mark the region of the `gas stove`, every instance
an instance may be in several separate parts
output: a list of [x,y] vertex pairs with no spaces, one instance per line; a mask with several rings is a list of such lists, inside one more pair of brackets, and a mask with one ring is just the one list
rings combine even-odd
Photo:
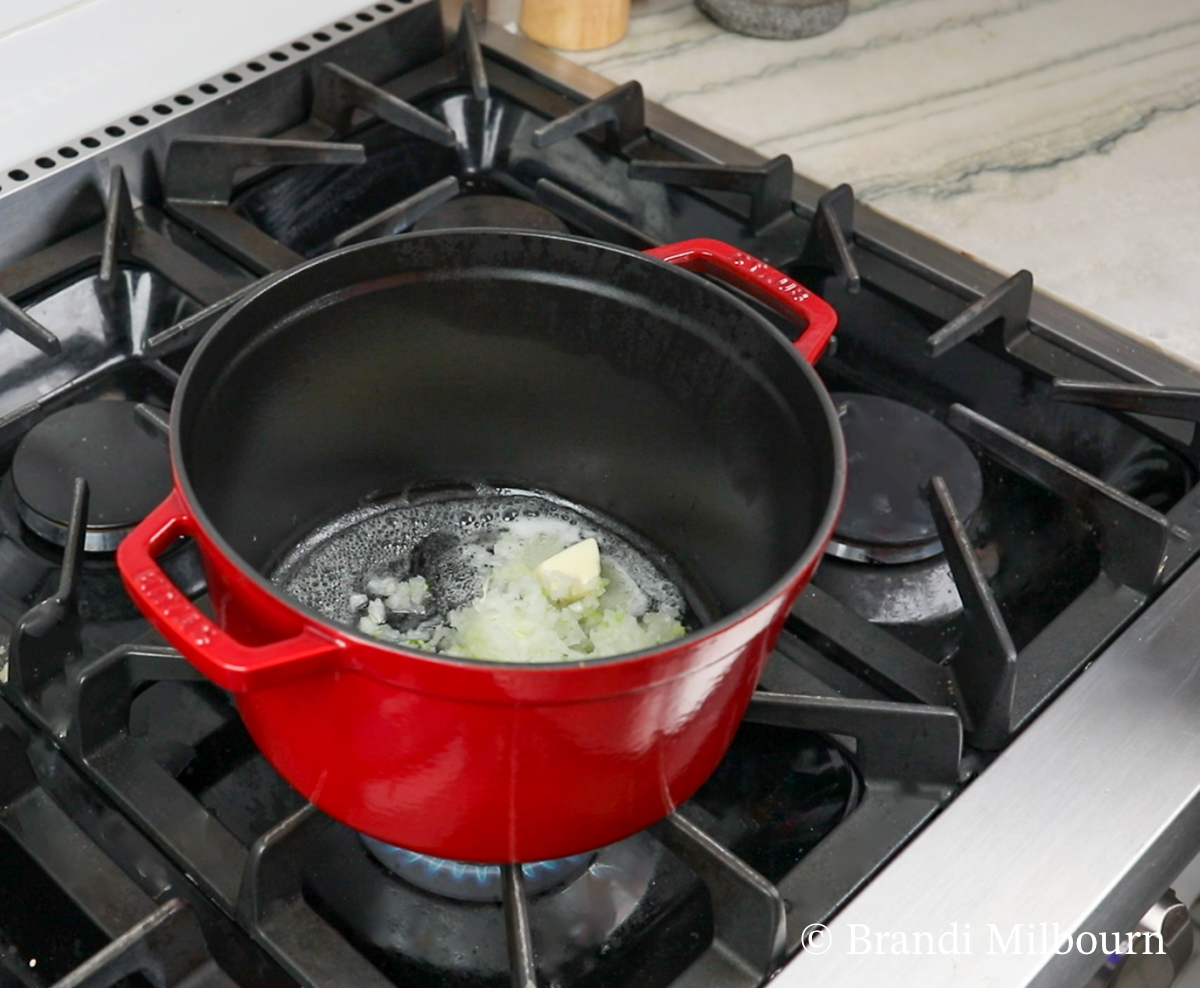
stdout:
[[[139,970],[154,983],[331,988],[393,985],[755,986],[774,976],[789,984],[923,983],[1074,984],[1095,973],[1101,959],[1080,952],[910,957],[825,949],[860,927],[899,932],[1054,922],[1064,932],[1130,930],[1199,848],[1194,673],[1200,572],[1200,373],[1037,292],[1028,271],[1006,278],[857,204],[850,186],[827,189],[646,101],[636,83],[616,86],[467,12],[449,38],[434,2],[378,2],[0,175],[0,626],[5,642],[0,722],[0,846],[9,879],[0,902],[0,984],[111,985]],[[567,232],[640,249],[700,235],[729,241],[797,277],[839,311],[837,343],[817,367],[841,415],[851,464],[846,508],[817,578],[795,605],[731,751],[699,793],[650,830],[575,858],[510,866],[444,861],[367,839],[306,804],[257,753],[230,699],[157,638],[121,590],[112,549],[170,488],[166,412],[190,349],[253,284],[336,247],[394,233],[490,225]],[[192,546],[181,543],[162,562],[182,591],[202,600],[205,577]]]

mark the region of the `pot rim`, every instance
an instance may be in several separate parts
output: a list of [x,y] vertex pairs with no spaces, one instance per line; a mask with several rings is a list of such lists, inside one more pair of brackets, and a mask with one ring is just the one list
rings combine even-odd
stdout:
[[665,269],[692,282],[698,290],[718,292],[778,343],[807,377],[825,414],[833,455],[833,478],[824,513],[801,555],[777,580],[737,610],[663,645],[634,652],[569,662],[526,663],[456,657],[413,649],[375,639],[350,626],[338,624],[279,589],[241,557],[225,539],[200,506],[186,470],[179,441],[183,401],[172,401],[169,446],[175,487],[204,536],[238,572],[281,605],[330,636],[391,654],[459,667],[504,671],[521,670],[543,674],[642,661],[717,637],[736,626],[785,593],[819,560],[832,536],[843,505],[847,480],[846,452],[837,412],[828,391],[813,367],[778,328],[734,294],[699,275],[635,249],[569,234],[489,228],[463,228],[451,230],[409,232],[350,245],[324,254],[262,280],[225,312],[204,336],[189,357],[175,390],[176,399],[184,395],[198,363],[223,329],[246,308],[277,285],[336,258],[395,242],[451,236],[518,236],[541,241],[565,241],[594,249],[616,252]]

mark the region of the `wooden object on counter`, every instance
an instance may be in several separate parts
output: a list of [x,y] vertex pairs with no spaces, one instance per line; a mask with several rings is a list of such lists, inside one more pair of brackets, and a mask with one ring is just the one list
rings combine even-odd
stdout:
[[630,0],[522,0],[520,22],[521,31],[533,40],[549,47],[572,51],[592,50],[613,44],[624,36],[628,28]]

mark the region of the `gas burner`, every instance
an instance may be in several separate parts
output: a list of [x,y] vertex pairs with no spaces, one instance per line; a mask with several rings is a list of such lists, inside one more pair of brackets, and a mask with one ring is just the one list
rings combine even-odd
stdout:
[[169,455],[165,441],[138,421],[135,402],[100,399],[73,406],[53,414],[34,426],[20,442],[14,455],[11,472],[20,519],[38,536],[60,546],[66,543],[75,477],[85,477],[89,487],[89,504],[85,550],[109,553],[169,493],[171,482]]
[[827,553],[849,561],[891,564],[911,563],[933,558],[943,552],[926,497],[926,488],[933,476],[943,476],[964,520],[971,517],[981,504],[983,490],[982,475],[978,461],[957,434],[931,416],[899,401],[866,394],[835,393],[831,396],[838,410],[847,448],[848,475],[845,505]]
[[[821,578],[813,582],[871,623],[896,628],[953,619],[962,613],[962,603],[947,561],[941,556],[912,563],[884,566],[871,566],[827,557],[820,569]],[[985,570],[995,568],[990,559],[984,558]]]
[[[553,884],[528,898],[528,916],[537,951],[538,982],[569,988],[610,984],[638,988],[663,988],[706,950],[713,937],[713,910],[708,890],[694,872],[644,832],[590,854],[545,864],[561,870],[524,866],[528,892],[552,880]],[[462,891],[475,881],[477,866],[443,863],[436,871],[452,883],[449,895],[412,881],[412,871],[399,878],[391,866],[398,856],[381,859],[373,841],[337,824],[324,830],[305,865],[304,899],[392,981],[413,988],[453,985],[468,988],[508,984],[511,976],[503,906],[491,896],[469,900]],[[424,883],[431,858],[401,852],[415,859]]]
[[[961,639],[962,602],[940,542],[925,494],[932,476],[943,476],[965,522],[977,513],[983,497],[982,473],[976,457],[956,433],[929,415],[901,402],[867,394],[833,393],[847,445],[848,479],[845,507],[814,584],[870,623],[884,627],[914,648],[938,662],[951,656]],[[985,554],[981,561],[991,576],[995,572],[996,559]]]
[[476,195],[459,196],[433,209],[413,225],[413,231],[425,231],[479,227],[519,229],[561,233],[569,232],[567,225],[549,210],[525,200],[508,196],[480,194]]
[[[379,862],[395,875],[422,889],[448,898],[474,902],[502,902],[501,868],[497,865],[459,862],[422,854],[387,844],[363,834],[362,841]],[[536,895],[555,887],[575,880],[587,869],[595,857],[594,852],[553,860],[522,864],[527,895]]]

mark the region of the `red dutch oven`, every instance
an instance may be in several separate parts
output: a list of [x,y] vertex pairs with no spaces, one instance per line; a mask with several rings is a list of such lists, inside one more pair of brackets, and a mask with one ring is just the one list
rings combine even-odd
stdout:
[[[834,406],[812,368],[836,327],[834,311],[794,280],[726,244],[698,239],[642,253],[575,237],[527,232],[471,230],[406,235],[347,248],[295,268],[258,288],[227,314],[195,350],[180,381],[171,417],[172,494],[120,545],[117,562],[131,596],[166,639],[211,680],[233,693],[247,728],[264,755],[293,786],[337,820],[385,842],[447,858],[479,862],[533,861],[564,856],[614,842],[665,816],[699,787],[726,751],[791,604],[809,579],[833,530],[845,486],[844,450]],[[264,574],[311,529],[368,498],[419,483],[481,482],[550,492],[618,519],[669,555],[716,607],[715,620],[670,644],[643,652],[567,665],[523,665],[454,659],[388,645],[329,620],[278,590]],[[182,536],[194,538],[205,565],[216,621],[203,615],[166,577],[157,558]],[[732,284],[803,324],[794,344],[751,307],[701,274]]]

